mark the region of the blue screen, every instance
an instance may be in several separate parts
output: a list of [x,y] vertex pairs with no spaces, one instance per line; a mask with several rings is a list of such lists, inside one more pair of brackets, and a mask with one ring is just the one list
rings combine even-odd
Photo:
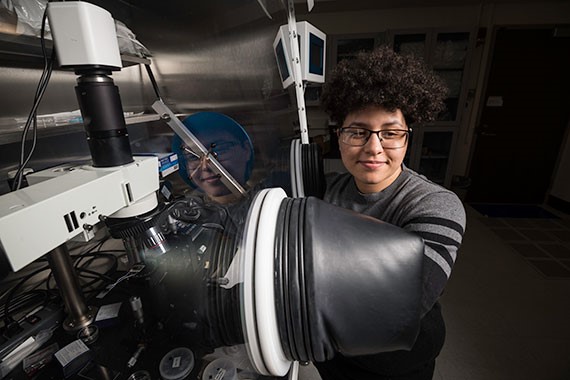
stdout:
[[317,75],[323,75],[324,67],[324,42],[322,39],[311,33],[309,35],[309,73]]
[[290,75],[287,67],[285,54],[282,41],[280,39],[276,47],[276,53],[279,69],[281,76],[282,81],[285,81]]

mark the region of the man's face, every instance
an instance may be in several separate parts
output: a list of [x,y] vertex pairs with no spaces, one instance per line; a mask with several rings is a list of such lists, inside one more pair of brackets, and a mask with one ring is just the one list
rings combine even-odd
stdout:
[[[398,110],[390,112],[380,107],[372,106],[362,110],[353,112],[347,115],[339,133],[339,144],[341,156],[344,166],[353,176],[360,192],[365,193],[379,192],[389,186],[398,176],[401,172],[401,166],[406,153],[408,137],[406,133],[396,131],[408,131],[402,112]],[[372,131],[393,130],[397,140],[392,139],[392,133],[387,133],[387,137],[393,140],[383,139],[384,147],[381,142],[378,134],[371,134],[367,141],[362,140],[363,146],[353,146],[343,142],[343,138],[348,141],[348,136],[356,142],[362,129],[346,129],[348,128],[363,128]],[[398,148],[387,149],[386,146],[398,146]],[[368,134],[364,130],[364,135]]]

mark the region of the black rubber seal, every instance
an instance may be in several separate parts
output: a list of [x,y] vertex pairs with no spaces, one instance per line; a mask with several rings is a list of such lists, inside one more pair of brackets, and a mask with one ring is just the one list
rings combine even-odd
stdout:
[[304,245],[305,233],[305,209],[308,198],[303,198],[298,202],[300,203],[299,216],[297,225],[298,231],[298,240],[297,261],[300,287],[299,292],[302,319],[301,319],[303,335],[303,344],[307,354],[307,358],[299,358],[303,361],[313,361],[310,330],[309,323],[308,308],[309,308],[307,296],[306,279],[308,275],[305,270],[304,251],[305,243]]
[[288,219],[287,214],[290,208],[288,199],[285,199],[280,206],[277,218],[274,249],[274,284],[277,318],[277,324],[282,348],[287,359],[292,360],[293,356],[290,347],[289,334],[286,317],[286,305],[285,298],[286,292],[284,282],[286,283],[287,274],[286,267],[285,255],[284,251],[286,250],[284,235],[287,229],[288,223],[284,221]]
[[300,297],[301,289],[298,256],[299,245],[298,228],[300,201],[302,198],[293,199],[293,206],[291,212],[289,229],[290,229],[288,249],[289,289],[289,308],[291,315],[289,321],[293,335],[293,344],[296,349],[298,355],[297,360],[306,360],[308,355],[304,346],[302,319],[302,311],[303,306]]

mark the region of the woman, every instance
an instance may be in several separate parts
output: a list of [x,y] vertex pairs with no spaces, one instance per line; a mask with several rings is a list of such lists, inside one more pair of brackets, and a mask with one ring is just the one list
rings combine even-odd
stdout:
[[338,354],[331,360],[316,364],[323,380],[368,379],[431,379],[435,368],[435,360],[444,344],[445,328],[438,300],[450,275],[465,228],[465,212],[462,204],[455,194],[406,167],[403,162],[408,145],[412,124],[432,121],[443,109],[446,89],[442,82],[415,57],[398,55],[387,46],[370,53],[361,53],[355,59],[339,63],[323,88],[322,103],[330,118],[340,126],[337,132],[341,157],[348,173],[329,175],[324,200],[345,208],[369,215],[417,234],[425,241],[423,274],[422,319],[420,333],[411,351],[397,351],[357,357],[348,357]]

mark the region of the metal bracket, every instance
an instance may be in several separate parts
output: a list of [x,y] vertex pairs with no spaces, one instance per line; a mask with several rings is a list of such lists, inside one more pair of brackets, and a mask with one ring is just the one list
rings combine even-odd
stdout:
[[308,127],[304,95],[304,86],[302,78],[301,61],[298,39],[299,39],[296,26],[296,20],[293,0],[288,0],[288,10],[287,14],[288,22],[289,40],[290,40],[292,67],[296,96],[300,127],[301,143],[304,144],[308,144],[309,140]]

